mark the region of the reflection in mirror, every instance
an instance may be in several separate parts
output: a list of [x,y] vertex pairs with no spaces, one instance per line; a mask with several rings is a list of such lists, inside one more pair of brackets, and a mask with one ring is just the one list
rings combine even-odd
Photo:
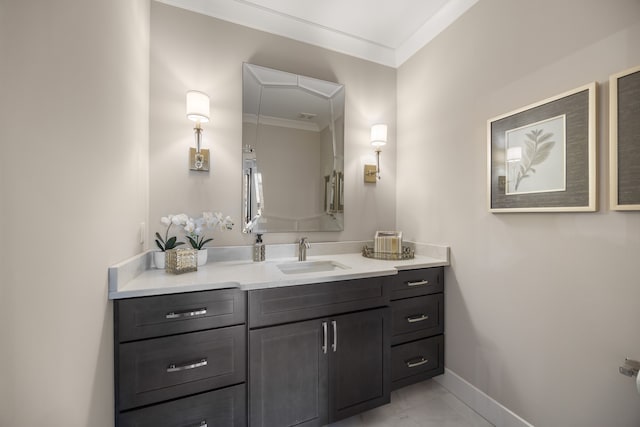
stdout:
[[344,193],[344,109],[345,91],[343,85],[244,63],[243,68],[243,231],[256,233],[306,231],[343,231]]
[[256,151],[248,146],[243,149],[243,196],[243,210],[244,215],[243,228],[243,232],[251,232],[255,227],[262,215],[262,177],[260,172],[258,171],[255,152]]

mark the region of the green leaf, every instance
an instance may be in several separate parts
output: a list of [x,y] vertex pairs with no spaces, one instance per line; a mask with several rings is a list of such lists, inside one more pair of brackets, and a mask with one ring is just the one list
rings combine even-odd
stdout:
[[187,236],[187,238],[189,242],[194,249],[199,249],[199,247],[198,242],[191,237],[189,236]]
[[549,156],[554,145],[555,145],[555,141],[548,141],[539,145],[535,155],[531,163],[532,165],[536,165],[541,163],[545,161]]
[[537,143],[538,141],[538,145],[539,144],[547,140],[553,136],[553,133],[547,133],[538,138]]
[[534,142],[526,140],[524,142],[524,149],[522,153],[521,164],[529,164],[530,160],[534,155],[535,154],[536,146],[535,142]]
[[534,141],[536,141],[539,136],[542,132],[542,130],[541,130],[535,129],[537,130],[532,130],[531,132],[526,134],[526,136],[530,139]]
[[165,247],[165,250],[172,249],[180,245],[184,244],[184,242],[178,242],[176,241],[177,239],[175,235],[167,240]]
[[155,240],[156,244],[160,250],[164,252],[165,250],[165,249],[162,245],[158,240]]
[[161,236],[157,231],[155,234],[157,239],[162,243],[164,244],[165,243],[162,237]]
[[214,240],[213,238],[209,238],[205,240],[200,243],[200,249],[207,243]]

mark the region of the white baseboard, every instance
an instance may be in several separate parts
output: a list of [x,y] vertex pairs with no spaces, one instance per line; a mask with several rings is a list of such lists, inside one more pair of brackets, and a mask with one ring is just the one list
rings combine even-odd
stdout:
[[510,410],[449,369],[445,367],[445,374],[432,378],[437,382],[484,418],[497,427],[535,427]]

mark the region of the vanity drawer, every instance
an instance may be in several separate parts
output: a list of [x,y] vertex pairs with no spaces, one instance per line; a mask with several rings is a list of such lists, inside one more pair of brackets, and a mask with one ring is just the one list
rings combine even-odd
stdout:
[[444,329],[444,297],[442,293],[393,301],[391,302],[392,312],[392,345],[434,335],[443,333]]
[[121,344],[118,353],[119,406],[120,410],[128,409],[243,382],[246,376],[246,330],[244,325],[236,326]]
[[444,286],[444,272],[443,267],[435,267],[433,268],[406,270],[402,270],[396,275],[389,278],[391,285],[391,299],[393,300],[441,292],[443,292]]
[[134,298],[115,301],[115,318],[119,342],[124,342],[141,339],[214,328],[245,323],[246,311],[246,293],[237,289],[223,289],[217,290]]
[[412,342],[392,347],[392,389],[396,389],[444,373],[444,335],[438,335],[433,337]]
[[118,418],[117,427],[174,427],[178,426],[209,427],[243,427],[247,426],[246,411],[246,388],[244,384],[238,385],[173,401],[119,414]]
[[384,285],[384,278],[380,277],[285,287],[249,291],[249,324],[250,328],[286,323],[316,318],[354,311],[385,306],[389,305],[389,287]]

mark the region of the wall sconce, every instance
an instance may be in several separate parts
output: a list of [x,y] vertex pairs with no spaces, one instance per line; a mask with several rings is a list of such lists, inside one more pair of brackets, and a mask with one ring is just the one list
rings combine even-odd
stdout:
[[202,128],[201,123],[209,122],[210,106],[209,96],[204,93],[196,91],[188,91],[186,95],[186,112],[187,118],[195,122],[194,130],[196,143],[196,148],[191,147],[190,150],[189,160],[190,170],[197,171],[209,171],[209,149],[201,149]]
[[381,147],[387,144],[387,124],[376,124],[371,127],[371,135],[370,139],[371,145],[375,147],[376,159],[376,165],[372,165],[366,164],[364,172],[364,181],[370,183],[376,183],[376,178],[380,179],[380,160]]

